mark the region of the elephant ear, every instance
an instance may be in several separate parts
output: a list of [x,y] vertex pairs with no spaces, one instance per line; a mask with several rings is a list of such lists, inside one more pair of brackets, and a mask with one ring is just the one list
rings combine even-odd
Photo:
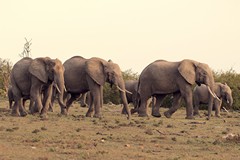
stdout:
[[193,85],[195,83],[196,79],[196,71],[195,73],[196,63],[194,61],[188,60],[185,60],[181,61],[179,66],[178,69],[179,72],[189,84]]
[[86,71],[89,76],[98,84],[102,86],[105,82],[104,67],[103,61],[97,58],[92,58],[87,61],[86,62]]
[[41,81],[45,83],[49,82],[48,81],[48,75],[46,71],[45,63],[43,59],[44,58],[37,58],[33,60],[29,68],[29,72],[36,77]]

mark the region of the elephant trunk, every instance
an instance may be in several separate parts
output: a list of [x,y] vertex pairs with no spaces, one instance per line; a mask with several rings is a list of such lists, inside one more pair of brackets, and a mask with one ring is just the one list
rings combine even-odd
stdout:
[[128,109],[128,104],[127,100],[126,93],[125,85],[123,81],[122,81],[116,85],[120,92],[121,99],[123,104],[123,108],[122,113],[127,113],[128,117],[129,120],[131,118],[131,114],[129,108]]
[[231,95],[227,95],[226,97],[227,103],[229,106],[232,106],[233,102],[233,99]]
[[63,100],[64,93],[65,91],[64,78],[63,74],[58,74],[60,75],[56,75],[54,81],[55,87],[58,93],[58,102],[63,112],[63,109],[66,109],[66,106]]

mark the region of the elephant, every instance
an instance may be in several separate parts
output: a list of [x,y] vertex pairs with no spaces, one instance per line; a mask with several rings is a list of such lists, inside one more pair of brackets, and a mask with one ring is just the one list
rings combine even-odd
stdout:
[[[27,113],[23,106],[22,102],[25,97],[29,97],[36,107],[32,107],[31,113],[35,113],[40,112],[40,116],[44,118],[47,116],[47,111],[49,107],[49,104],[51,100],[53,86],[55,86],[59,92],[59,96],[58,100],[59,104],[62,108],[67,108],[63,101],[63,96],[65,88],[64,81],[64,68],[62,62],[58,59],[52,59],[48,57],[41,57],[33,59],[29,57],[24,57],[16,63],[13,67],[10,77],[12,88],[13,95],[15,103],[12,109],[12,116],[26,116]],[[42,98],[42,94],[44,95]]]
[[[128,104],[132,103],[134,107],[134,109],[138,108],[137,107],[138,102],[137,101],[137,94],[138,80],[126,80],[125,82],[125,86],[126,90],[130,92],[129,94],[128,92],[126,93]],[[151,97],[147,102],[147,106],[148,106],[152,103],[154,104],[155,103],[155,99],[153,96],[151,100]],[[136,110],[131,110],[132,111],[131,114],[135,113],[134,111]]]
[[134,109],[137,105],[137,90],[138,80],[126,80],[125,82],[125,86],[126,90],[130,91],[132,93],[126,93],[126,97],[127,97],[128,104],[131,103],[134,105]]
[[157,60],[151,63],[146,67],[142,71],[139,78],[138,89],[138,100],[139,102],[137,111],[140,116],[148,116],[147,111],[146,103],[148,99],[152,96],[156,97],[156,103],[153,107],[152,111],[152,115],[156,117],[160,117],[159,109],[161,102],[167,94],[173,94],[173,102],[172,107],[170,107],[168,111],[164,112],[164,115],[169,119],[175,111],[180,107],[180,103],[182,98],[186,101],[186,119],[194,119],[193,115],[192,94],[192,85],[196,83],[199,85],[204,84],[208,85],[208,89],[212,96],[209,99],[209,109],[211,110],[213,103],[213,98],[217,96],[213,92],[214,80],[212,72],[210,68],[207,64],[201,63],[193,60],[187,59],[177,62],[171,62],[164,60]]
[[[230,87],[225,83],[225,84],[218,82],[217,81],[214,85],[214,92],[216,95],[220,100],[220,102],[218,99],[214,99],[213,104],[215,111],[215,115],[216,117],[220,117],[220,110],[222,102],[222,100],[226,101],[229,106],[232,106],[233,102],[232,91]],[[202,85],[200,86],[196,86],[193,91],[193,97],[194,111],[194,115],[199,115],[200,117],[199,110],[199,105],[202,104],[207,104],[208,102],[209,97],[211,96],[209,93],[206,85]]]
[[[8,97],[9,104],[9,108],[12,109],[14,101],[14,96],[12,90],[12,86],[9,86],[8,89],[7,93]],[[31,98],[28,97],[23,97],[23,105],[25,108],[25,102],[29,99]]]
[[89,104],[89,108],[86,114],[87,117],[91,117],[93,112],[93,104],[94,106],[94,113],[93,117],[99,118],[101,115],[100,110],[103,104],[103,85],[107,82],[111,84],[116,86],[120,91],[120,95],[123,103],[123,108],[125,108],[129,119],[131,115],[128,106],[127,102],[125,86],[121,70],[119,66],[111,61],[107,61],[97,57],[93,57],[89,59],[86,59],[80,56],[74,56],[64,62],[65,71],[64,75],[67,94],[71,94],[71,98],[66,102],[67,107],[67,111],[74,100],[76,100],[79,95],[90,91],[90,95],[89,97],[91,104]]

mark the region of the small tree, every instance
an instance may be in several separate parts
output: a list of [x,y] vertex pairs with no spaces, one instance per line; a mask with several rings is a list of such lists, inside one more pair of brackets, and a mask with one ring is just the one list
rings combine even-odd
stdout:
[[10,85],[10,75],[12,68],[12,64],[9,60],[1,59],[0,57],[0,95],[6,97],[6,93],[7,93],[9,85]]
[[31,55],[31,51],[30,47],[32,43],[31,44],[31,40],[29,41],[28,42],[27,38],[25,38],[26,42],[24,45],[24,48],[22,53],[18,55],[23,58],[24,57],[30,57]]

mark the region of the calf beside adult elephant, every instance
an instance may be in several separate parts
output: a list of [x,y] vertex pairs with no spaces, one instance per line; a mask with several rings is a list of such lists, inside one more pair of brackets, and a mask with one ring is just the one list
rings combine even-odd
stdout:
[[[131,103],[133,104],[134,108],[132,111],[131,109],[132,113],[133,114],[138,106],[137,107],[138,103],[137,94],[138,84],[138,80],[126,80],[125,83],[125,87],[127,91],[132,92],[130,93],[126,93],[128,104]],[[148,98],[147,105],[148,106],[152,103],[150,102],[155,103],[155,98],[153,97],[149,99]]]
[[163,114],[169,119],[173,113],[180,107],[181,98],[185,99],[186,105],[186,119],[193,119],[192,90],[192,86],[195,82],[199,85],[206,84],[208,89],[212,96],[209,99],[209,111],[208,115],[209,117],[212,109],[213,102],[213,98],[217,96],[213,93],[214,87],[214,80],[212,72],[210,68],[207,64],[202,63],[192,60],[185,59],[179,62],[170,62],[163,60],[157,60],[148,65],[142,72],[139,77],[138,92],[140,103],[139,107],[137,111],[138,111],[139,116],[147,116],[147,110],[146,103],[148,99],[152,96],[156,97],[157,101],[152,111],[152,115],[158,117],[160,116],[159,109],[162,99],[168,94],[173,94],[173,102],[172,107],[167,111]]
[[71,103],[79,97],[79,95],[90,91],[90,96],[89,98],[91,103],[87,112],[85,116],[91,117],[93,110],[93,104],[95,111],[93,117],[101,117],[100,110],[103,104],[103,86],[105,82],[109,83],[116,86],[120,91],[120,95],[122,100],[124,109],[126,109],[129,119],[130,117],[130,111],[129,111],[126,97],[126,93],[125,86],[121,71],[119,66],[111,61],[106,61],[100,58],[95,57],[88,59],[86,59],[80,56],[74,56],[64,62],[65,71],[64,75],[65,81],[65,85],[68,93],[66,94],[71,94],[71,98],[67,102],[67,109],[70,107]]
[[[43,58],[43,57],[38,58],[34,59],[26,57],[18,61],[13,67],[10,78],[11,78],[12,91],[15,103],[12,109],[12,115],[17,116],[23,116],[27,115],[27,113],[23,106],[22,102],[24,98],[30,98],[30,101],[34,102],[35,106],[31,113],[40,112],[41,116],[45,117],[51,100],[52,94],[52,89],[53,85],[56,87],[59,93],[59,103],[62,108],[67,108],[63,101],[63,96],[65,87],[64,84],[64,68],[60,60],[56,59],[51,59],[48,57]],[[42,99],[42,92],[44,96]]]
[[[232,93],[231,89],[225,82],[225,84],[218,82],[217,81],[214,85],[214,92],[218,98],[218,99],[215,98],[213,102],[213,104],[215,111],[215,115],[216,117],[220,117],[220,109],[222,104],[222,100],[226,101],[229,106],[232,106],[233,102]],[[196,86],[194,89],[193,94],[194,114],[195,115],[200,115],[199,112],[199,105],[202,104],[207,104],[209,99],[209,97],[211,97],[205,84],[200,86]]]

